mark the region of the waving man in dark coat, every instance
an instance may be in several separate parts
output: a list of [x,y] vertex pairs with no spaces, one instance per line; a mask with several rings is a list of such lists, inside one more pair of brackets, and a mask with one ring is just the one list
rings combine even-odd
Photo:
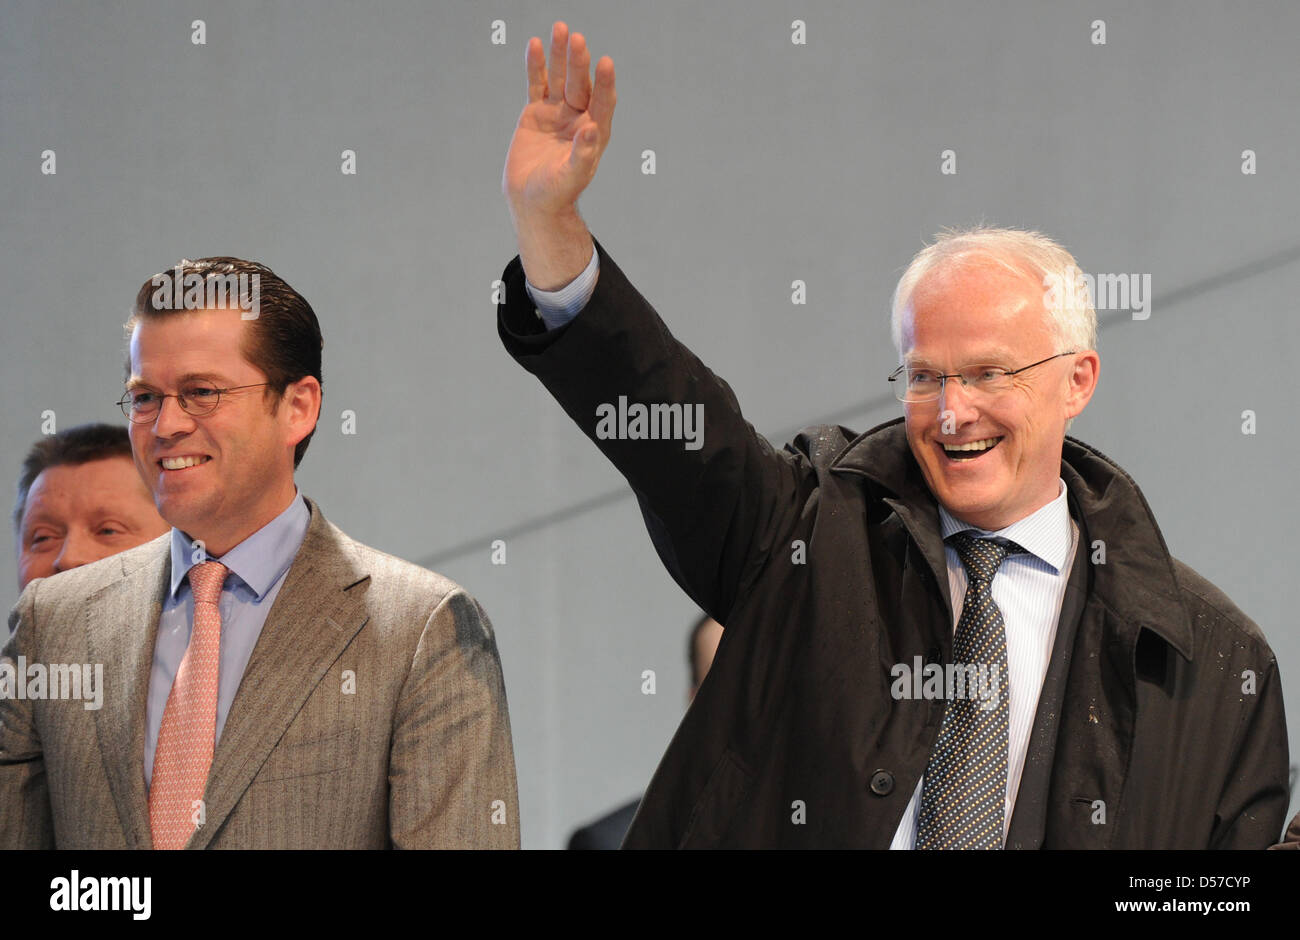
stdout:
[[633,486],[660,558],[684,590],[726,629],[711,672],[661,761],[624,843],[625,847],[1107,848],[1264,848],[1278,840],[1287,803],[1287,737],[1277,663],[1259,628],[1211,583],[1171,556],[1138,484],[1104,454],[1065,434],[1097,385],[1096,315],[1070,253],[1040,234],[995,228],[947,234],[918,254],[898,283],[892,316],[900,367],[889,378],[906,415],[859,435],[840,427],[814,426],[777,451],[746,422],[731,389],[680,343],[589,232],[575,207],[609,140],[616,95],[613,62],[600,59],[592,83],[586,40],[556,23],[548,66],[540,39],[527,52],[528,98],[510,146],[503,183],[520,251],[506,269],[498,330],[509,353],[539,380]]

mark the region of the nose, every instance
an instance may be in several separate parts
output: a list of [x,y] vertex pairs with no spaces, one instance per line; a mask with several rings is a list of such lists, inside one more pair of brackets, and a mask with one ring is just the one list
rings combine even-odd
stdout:
[[59,553],[54,562],[53,569],[55,573],[66,571],[89,563],[99,559],[100,555],[96,550],[93,539],[86,533],[74,531],[69,531],[65,537]]
[[179,401],[173,397],[163,398],[157,415],[154,422],[154,432],[157,437],[165,439],[193,430],[195,423],[193,417],[185,412],[180,406]]
[[939,421],[942,428],[949,413],[952,417],[952,425],[954,430],[977,419],[980,411],[974,404],[975,395],[969,387],[965,386],[959,377],[945,379],[939,399],[940,409]]

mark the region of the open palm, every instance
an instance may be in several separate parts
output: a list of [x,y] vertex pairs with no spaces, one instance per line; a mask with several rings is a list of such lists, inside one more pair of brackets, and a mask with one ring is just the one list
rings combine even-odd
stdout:
[[556,23],[552,31],[549,70],[540,38],[531,38],[527,50],[528,102],[521,113],[509,148],[503,178],[503,191],[513,211],[544,215],[559,213],[571,208],[593,177],[608,140],[616,98],[613,61],[607,56],[598,61],[594,87],[589,74],[590,58],[583,35],[575,33],[570,36],[564,23]]

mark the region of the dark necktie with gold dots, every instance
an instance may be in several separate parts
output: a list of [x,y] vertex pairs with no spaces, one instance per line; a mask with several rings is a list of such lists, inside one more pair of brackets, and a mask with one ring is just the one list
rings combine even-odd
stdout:
[[1009,735],[1009,689],[1005,627],[1002,614],[991,594],[991,581],[1007,555],[1025,551],[1020,546],[958,533],[948,537],[968,573],[968,583],[953,643],[953,662],[957,667],[974,666],[988,684],[965,688],[965,695],[948,698],[937,738],[925,771],[916,840],[916,849],[999,849],[1003,847]]

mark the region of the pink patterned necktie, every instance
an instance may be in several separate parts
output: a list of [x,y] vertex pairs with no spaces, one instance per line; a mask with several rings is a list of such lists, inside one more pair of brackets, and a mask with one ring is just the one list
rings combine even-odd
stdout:
[[221,621],[218,603],[228,568],[219,562],[210,561],[192,566],[188,575],[195,603],[192,634],[166,702],[156,746],[149,805],[152,838],[155,849],[182,849],[204,816],[202,800],[214,750],[217,704]]

